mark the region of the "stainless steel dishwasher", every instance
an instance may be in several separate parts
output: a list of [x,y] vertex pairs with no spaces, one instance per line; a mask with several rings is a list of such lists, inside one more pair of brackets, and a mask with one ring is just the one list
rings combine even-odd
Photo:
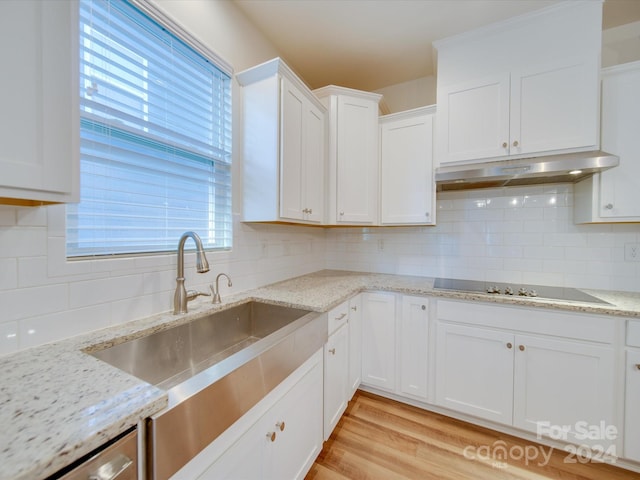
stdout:
[[103,446],[87,455],[69,467],[52,476],[47,480],[138,480],[138,440],[137,429],[125,432]]

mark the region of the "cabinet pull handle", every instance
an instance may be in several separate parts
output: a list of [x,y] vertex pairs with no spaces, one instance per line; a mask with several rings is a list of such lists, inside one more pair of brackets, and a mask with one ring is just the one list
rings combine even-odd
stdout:
[[519,347],[518,347],[520,351],[524,351],[525,350],[525,346],[523,345],[519,345]]
[[516,147],[518,147],[519,143],[517,140],[513,142],[513,146]]
[[330,354],[331,353],[333,355],[335,355],[336,350],[337,349],[333,348],[328,350]]
[[334,318],[336,319],[334,320],[341,320],[347,316],[347,313],[343,313],[339,316]]
[[284,431],[285,427],[285,422],[283,421],[281,421],[276,423],[276,427],[280,429],[280,431]]
[[272,442],[275,442],[276,438],[276,432],[268,432],[266,435],[267,439]]
[[508,349],[511,349],[513,346],[511,342],[508,342],[506,345]]
[[357,306],[354,306],[350,308],[352,309],[350,310],[357,311]]
[[507,142],[503,142],[502,144],[502,148],[506,148],[508,147],[508,143]]
[[604,208],[608,210],[612,210],[613,208],[613,204],[611,203],[607,203],[609,204],[606,204]]
[[95,473],[91,473],[88,477],[88,480],[114,480],[127,470],[127,469],[133,465],[133,461],[129,458],[122,454],[118,454],[113,460],[102,465],[100,465]]

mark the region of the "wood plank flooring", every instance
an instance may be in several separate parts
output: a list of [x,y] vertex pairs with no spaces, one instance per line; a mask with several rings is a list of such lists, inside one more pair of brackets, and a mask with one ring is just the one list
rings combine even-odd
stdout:
[[[397,402],[358,390],[305,480],[389,480],[394,479],[433,480],[536,480],[551,479],[574,480],[639,480],[640,474],[601,463],[566,463],[567,452],[540,445]],[[507,450],[506,458],[496,455],[501,447]]]

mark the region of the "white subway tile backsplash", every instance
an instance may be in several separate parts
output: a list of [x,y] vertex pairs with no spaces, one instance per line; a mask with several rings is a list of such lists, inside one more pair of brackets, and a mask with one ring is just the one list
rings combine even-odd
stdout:
[[[238,214],[234,214],[234,246],[231,251],[206,253],[212,270],[202,275],[195,273],[195,254],[190,250],[185,257],[186,284],[190,288],[205,290],[219,272],[229,273],[233,280],[233,288],[223,287],[223,295],[239,292],[325,268],[512,282],[640,291],[640,263],[624,261],[625,243],[640,243],[640,225],[574,225],[572,217],[573,185],[528,186],[439,193],[437,201],[437,225],[432,227],[375,228],[359,227],[326,229],[288,225],[242,224]],[[32,209],[0,206],[0,304],[4,309],[0,333],[0,354],[55,340],[117,323],[171,310],[176,272],[176,253],[141,256],[67,261],[65,251],[65,206],[57,205]]]
[[17,258],[0,258],[0,290],[14,289],[18,287]]
[[18,342],[19,338],[18,331],[18,323],[14,321],[10,322],[0,323],[0,356],[8,354],[17,351],[19,346]]
[[0,205],[0,226],[12,226],[16,225],[17,221],[17,217],[16,210],[17,212],[17,207],[10,206]]

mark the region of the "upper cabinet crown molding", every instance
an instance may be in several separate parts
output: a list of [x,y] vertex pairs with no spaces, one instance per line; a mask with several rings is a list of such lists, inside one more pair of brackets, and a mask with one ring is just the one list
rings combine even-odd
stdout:
[[375,93],[358,90],[350,88],[333,85],[330,85],[313,90],[314,95],[319,98],[324,98],[333,95],[347,95],[353,98],[357,98],[374,101],[378,104],[383,99],[383,95]]
[[4,47],[0,47],[4,73],[0,82],[0,102],[3,111],[0,125],[0,203],[27,206],[54,203],[76,202],[79,198],[79,176],[78,45],[78,1],[64,2],[0,2],[0,35]]
[[[280,57],[277,57],[238,73],[235,76],[238,82],[242,86],[246,86],[271,77],[277,74],[288,79],[296,88],[306,93],[310,93],[310,89],[304,82]],[[315,106],[325,112],[324,106],[312,95],[309,95],[309,100],[313,102]]]

